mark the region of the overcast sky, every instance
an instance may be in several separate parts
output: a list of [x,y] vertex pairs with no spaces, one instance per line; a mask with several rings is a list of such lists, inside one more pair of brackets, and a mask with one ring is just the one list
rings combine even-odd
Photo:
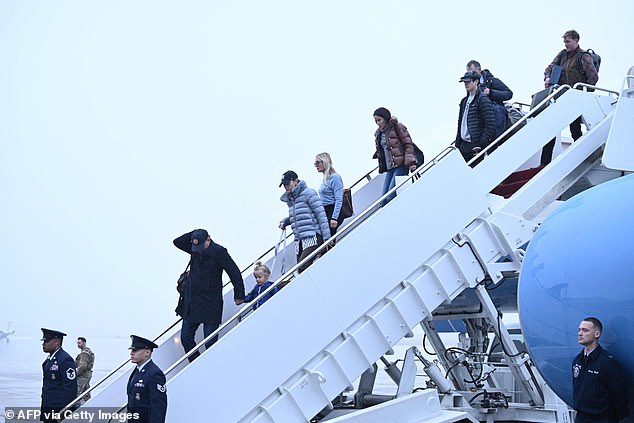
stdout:
[[469,59],[479,60],[515,92],[513,100],[530,104],[530,95],[542,88],[543,70],[563,46],[561,34],[572,27],[580,31],[582,48],[592,48],[603,57],[598,86],[619,90],[626,71],[633,65],[634,7],[630,0],[602,2],[580,0],[567,7],[554,1],[429,2],[425,1],[328,0],[317,2],[289,1],[56,1],[0,0],[0,189],[2,205],[0,212],[0,328],[9,320],[61,329],[73,334],[156,334],[175,320],[176,280],[188,258],[171,244],[174,237],[198,227],[207,228],[214,240],[227,248],[242,269],[279,238],[277,223],[287,212],[278,186],[281,173],[292,168],[315,189],[321,181],[312,164],[316,153],[329,151],[347,186],[373,167],[373,109],[385,105],[409,128],[414,140],[430,158],[455,138],[458,103],[465,91],[458,81]]

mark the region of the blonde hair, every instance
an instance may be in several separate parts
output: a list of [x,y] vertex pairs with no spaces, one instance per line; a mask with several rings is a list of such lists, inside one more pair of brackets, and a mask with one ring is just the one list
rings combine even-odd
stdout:
[[330,155],[326,152],[323,152],[316,155],[316,159],[320,160],[323,162],[324,172],[324,180],[327,180],[332,174],[336,173],[336,171],[332,165],[332,160]]
[[267,265],[262,263],[261,261],[257,261],[255,264],[253,272],[255,273],[255,272],[259,271],[269,276],[270,276],[271,272]]

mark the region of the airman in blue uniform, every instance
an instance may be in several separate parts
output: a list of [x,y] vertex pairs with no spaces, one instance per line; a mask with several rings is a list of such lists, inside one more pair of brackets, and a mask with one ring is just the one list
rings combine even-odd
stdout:
[[578,341],[584,348],[575,358],[572,363],[573,383],[573,407],[577,412],[574,423],[615,423],[628,416],[627,395],[627,388],[622,370],[615,358],[602,348],[598,341],[603,329],[600,320],[594,317],[587,317],[579,324]]
[[43,333],[42,342],[42,347],[44,352],[49,353],[49,355],[42,365],[43,375],[41,410],[40,421],[56,421],[54,417],[53,413],[58,413],[67,405],[74,400],[77,394],[77,386],[75,360],[66,352],[62,348],[63,337],[67,334],[54,330],[41,328]]
[[167,400],[166,379],[164,374],[161,370],[151,359],[152,350],[159,347],[153,341],[131,334],[132,344],[130,348],[131,361],[137,365],[129,378],[127,388],[127,394],[128,398],[127,407],[127,413],[138,413],[138,417],[131,420],[138,423],[161,423],[165,422],[167,406]]

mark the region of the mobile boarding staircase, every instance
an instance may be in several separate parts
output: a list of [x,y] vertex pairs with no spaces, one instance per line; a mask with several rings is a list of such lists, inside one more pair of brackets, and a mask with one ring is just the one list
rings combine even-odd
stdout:
[[[611,139],[633,131],[632,91],[624,90],[622,94],[599,89],[593,93],[562,87],[542,102],[543,111],[518,130],[520,121],[499,138],[514,133],[473,168],[451,147],[420,168],[396,198],[381,208],[378,194],[383,180],[373,177],[353,194],[356,213],[338,233],[336,245],[300,275],[292,268],[278,279],[292,281],[256,310],[234,307],[229,286],[225,294],[225,314],[219,340],[191,364],[183,354],[176,323],[162,334],[160,348],[154,351],[153,360],[167,373],[169,402],[167,422],[307,422],[319,415],[332,422],[421,421],[429,422],[510,420],[525,421],[570,421],[567,408],[550,395],[532,370],[527,356],[518,354],[485,287],[519,273],[523,251],[540,221],[557,205],[557,199],[582,179],[598,183],[623,174],[605,169],[600,162],[616,114],[620,127]],[[452,386],[443,385],[442,374],[429,385],[443,388],[399,392],[394,400],[364,409],[337,410],[326,416],[340,393],[354,389],[355,381],[393,350],[394,346],[421,324],[435,348],[444,348],[433,327],[434,312],[467,291],[476,293],[478,315],[488,322],[506,347],[504,353],[510,370],[527,403],[498,409],[495,416],[465,400],[467,369],[462,364],[445,370]],[[550,139],[557,137],[581,114],[588,131],[507,199],[490,192],[537,154]],[[85,407],[125,406],[128,369],[113,371]],[[294,255],[292,247],[283,252],[291,263]],[[273,269],[273,276],[279,276],[279,259]],[[245,277],[247,288],[254,282]]]

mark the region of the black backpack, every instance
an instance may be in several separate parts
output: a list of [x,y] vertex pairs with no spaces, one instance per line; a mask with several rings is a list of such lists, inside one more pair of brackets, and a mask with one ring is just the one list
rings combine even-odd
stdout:
[[416,159],[417,165],[418,168],[424,164],[424,154],[420,148],[415,144],[412,141],[412,143],[414,147],[414,154]]

